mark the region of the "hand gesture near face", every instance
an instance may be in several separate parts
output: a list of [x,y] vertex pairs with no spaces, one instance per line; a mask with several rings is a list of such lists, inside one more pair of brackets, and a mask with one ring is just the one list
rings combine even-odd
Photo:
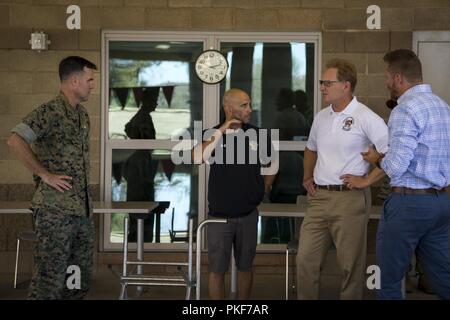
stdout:
[[225,113],[226,117],[224,124],[221,126],[220,130],[224,133],[226,134],[228,130],[228,129],[235,130],[239,128],[241,126],[242,122],[243,121],[234,118],[232,112],[230,108],[224,108]]

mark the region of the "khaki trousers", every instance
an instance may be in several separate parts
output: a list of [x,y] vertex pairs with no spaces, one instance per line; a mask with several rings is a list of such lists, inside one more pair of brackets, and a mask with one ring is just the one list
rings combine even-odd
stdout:
[[340,299],[362,299],[365,275],[367,231],[368,216],[365,209],[365,195],[363,190],[341,191],[330,191],[317,188],[315,196],[308,196],[308,206],[304,220],[301,227],[299,242],[299,248],[297,256],[297,291],[298,299],[319,299],[320,276],[321,268],[331,244],[335,244],[337,255],[337,261],[341,271],[342,278]]

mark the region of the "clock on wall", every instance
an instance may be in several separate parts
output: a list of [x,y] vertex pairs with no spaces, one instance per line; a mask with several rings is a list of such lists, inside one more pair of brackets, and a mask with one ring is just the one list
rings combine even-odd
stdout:
[[229,67],[228,62],[223,54],[219,51],[210,49],[211,50],[206,50],[199,55],[195,63],[195,70],[196,74],[201,81],[208,84],[214,84],[218,83],[223,80],[226,76]]

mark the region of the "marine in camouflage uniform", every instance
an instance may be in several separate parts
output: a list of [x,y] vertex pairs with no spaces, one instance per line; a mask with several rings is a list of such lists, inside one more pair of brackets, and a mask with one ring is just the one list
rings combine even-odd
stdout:
[[[12,130],[29,143],[33,143],[36,155],[49,172],[66,175],[72,177],[72,188],[63,192],[58,191],[42,181],[36,175],[37,188],[31,203],[34,214],[36,231],[38,240],[36,244],[34,260],[35,268],[31,285],[29,299],[60,299],[81,298],[88,291],[93,259],[94,226],[91,218],[92,214],[91,198],[88,191],[89,171],[89,131],[90,125],[88,115],[84,107],[77,105],[76,109],[72,108],[64,95],[60,94],[56,99],[40,106],[25,117],[22,122]],[[81,270],[81,290],[68,290],[66,284],[67,268],[71,265],[78,265]]]
[[[65,95],[62,88],[61,93],[54,99],[40,106],[26,116],[12,131],[33,148],[29,152],[34,152],[38,162],[48,171],[45,176],[46,182],[34,174],[37,187],[31,202],[37,238],[34,254],[34,270],[28,299],[82,299],[89,290],[93,263],[94,229],[92,218],[92,203],[88,188],[89,176],[89,137],[90,123],[86,109],[79,103],[69,103],[69,96]],[[66,282],[73,272],[66,273],[71,265],[79,266],[81,272],[80,277],[81,288],[69,289]],[[77,101],[86,101],[93,87],[91,78],[84,82],[84,87],[70,92]],[[52,187],[50,177],[60,181],[65,175],[70,185],[63,192]],[[80,99],[80,92],[84,92],[85,96]],[[87,61],[79,57],[68,57]]]

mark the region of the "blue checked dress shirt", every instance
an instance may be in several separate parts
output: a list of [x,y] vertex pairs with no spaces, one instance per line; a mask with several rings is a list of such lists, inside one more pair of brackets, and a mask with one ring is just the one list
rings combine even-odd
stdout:
[[410,88],[399,98],[397,107],[393,109],[388,123],[389,133],[389,149],[381,163],[381,167],[391,179],[391,186],[398,186],[416,189],[434,188],[440,189],[450,185],[450,107],[444,100],[433,94],[430,85],[420,84]]

